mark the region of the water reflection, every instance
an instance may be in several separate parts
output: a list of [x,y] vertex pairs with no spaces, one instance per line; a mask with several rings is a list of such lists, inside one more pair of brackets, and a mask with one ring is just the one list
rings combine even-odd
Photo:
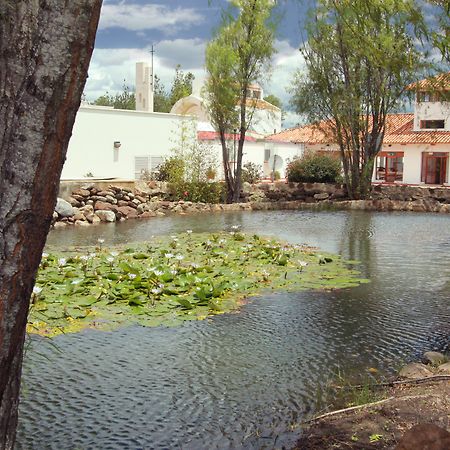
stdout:
[[233,213],[171,217],[147,221],[130,221],[116,225],[53,231],[49,237],[50,245],[94,245],[100,236],[110,243],[148,240],[153,235],[179,233],[191,228],[195,231],[223,230],[239,224],[245,232],[271,235],[297,243],[305,243],[361,261],[360,269],[373,281],[357,288],[331,292],[271,293],[251,300],[240,313],[221,316],[204,322],[190,323],[175,329],[148,329],[133,327],[109,333],[87,332],[55,338],[59,353],[45,340],[35,339],[24,365],[25,392],[21,404],[18,449],[60,449],[64,448],[103,449],[181,448],[185,449],[276,448],[292,443],[295,438],[289,427],[316,408],[318,391],[337,370],[354,371],[374,366],[385,372],[393,371],[401,361],[415,358],[426,349],[444,349],[448,347],[450,304],[450,217],[430,214],[373,214],[361,212],[287,212]]

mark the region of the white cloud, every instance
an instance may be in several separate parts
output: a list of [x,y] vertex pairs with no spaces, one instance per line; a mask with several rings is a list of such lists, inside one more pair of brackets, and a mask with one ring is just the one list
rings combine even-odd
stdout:
[[177,7],[172,9],[162,4],[150,4],[142,5],[122,2],[118,4],[105,4],[102,9],[99,26],[99,29],[105,29],[114,27],[118,27],[133,31],[138,31],[156,29],[163,31],[167,31],[168,34],[187,28],[193,25],[198,25],[204,21],[204,17],[192,8]]
[[[89,71],[89,76],[85,91],[87,98],[93,100],[108,91],[111,95],[122,90],[124,79],[128,86],[133,87],[135,82],[135,63],[141,61],[150,62],[149,48],[137,49],[138,48],[103,49],[95,48]],[[197,38],[195,39],[178,39],[161,41],[155,47],[156,52],[154,58],[155,72],[167,88],[171,85],[176,64],[181,64],[183,70],[192,72],[197,79],[204,79],[204,54],[206,41]],[[278,52],[274,57],[272,74],[271,78],[264,83],[265,94],[273,94],[280,98],[286,111],[283,127],[290,127],[303,122],[303,118],[295,113],[288,110],[290,95],[287,89],[291,84],[295,71],[300,68],[304,67],[304,61],[299,51],[286,41],[276,41]]]

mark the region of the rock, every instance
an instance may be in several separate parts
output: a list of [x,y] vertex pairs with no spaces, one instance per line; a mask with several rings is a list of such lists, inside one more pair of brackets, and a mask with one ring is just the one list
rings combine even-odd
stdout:
[[84,220],[76,220],[74,224],[77,226],[90,226],[90,223]]
[[116,217],[115,213],[109,210],[98,210],[97,209],[96,214],[100,219],[103,222],[114,222],[116,221]]
[[403,378],[414,379],[423,378],[433,376],[433,372],[432,372],[423,364],[414,362],[406,365],[399,371],[399,376]]
[[68,201],[73,207],[77,207],[81,206],[83,197],[82,197],[79,199],[77,199],[73,197],[69,197],[68,200]]
[[443,428],[431,423],[422,423],[412,427],[412,428],[406,431],[396,447],[395,450],[446,450],[450,449],[450,433]]
[[94,209],[92,205],[86,205],[78,209],[82,212],[86,217],[88,214],[92,214],[94,211]]
[[144,213],[145,209],[145,205],[143,204],[139,204],[136,209],[136,211],[138,215],[142,215]]
[[122,200],[118,200],[118,204],[119,208],[121,206],[128,206],[128,201]]
[[53,220],[57,220],[59,216],[57,212],[55,210],[53,213],[52,219],[53,217]]
[[102,221],[101,220],[96,214],[93,214],[91,218],[90,223],[94,224],[98,224]]
[[84,214],[80,211],[79,211],[74,214],[73,218],[75,222],[78,221],[85,221],[86,219]]
[[107,201],[106,197],[102,196],[94,195],[90,197],[91,200],[96,201],[107,202]]
[[156,211],[156,216],[161,217],[165,216],[166,214],[164,212],[160,211]]
[[63,228],[67,226],[67,223],[63,222],[55,222],[55,224],[53,225],[55,229],[58,228]]
[[56,203],[55,210],[61,217],[69,217],[73,215],[74,211],[73,207],[70,203],[63,199],[62,198],[58,198]]
[[110,203],[101,201],[96,201],[94,207],[95,210],[103,210],[116,212],[118,208]]
[[106,201],[113,204],[117,204],[117,199],[110,195],[106,195]]
[[317,200],[324,200],[329,198],[329,194],[326,192],[322,192],[324,193],[320,193],[314,194],[314,198]]
[[136,209],[133,208],[129,206],[121,206],[117,208],[119,213],[121,214],[121,216],[128,218],[136,218],[138,214],[137,213]]
[[73,194],[83,197],[88,197],[92,194],[91,193],[89,190],[80,188],[82,189],[78,189],[74,191],[73,190]]
[[141,204],[142,202],[136,198],[135,198],[130,202],[137,206]]
[[450,375],[450,362],[447,362],[438,366],[438,373],[446,375]]
[[139,214],[139,218],[151,218],[156,216],[156,213],[152,211],[144,211],[140,216]]
[[429,351],[424,353],[422,360],[422,362],[426,364],[439,365],[445,363],[448,359],[446,356],[439,352],[431,351]]

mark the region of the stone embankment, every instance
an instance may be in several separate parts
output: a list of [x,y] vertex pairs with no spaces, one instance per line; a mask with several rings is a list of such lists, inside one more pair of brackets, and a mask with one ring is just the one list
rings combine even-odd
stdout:
[[443,187],[377,185],[373,187],[370,200],[348,200],[344,189],[341,185],[318,183],[289,183],[281,182],[252,185],[244,183],[242,195],[242,203],[232,204],[218,204],[194,203],[187,201],[170,201],[166,183],[151,182],[138,184],[134,189],[112,185],[106,188],[98,187],[95,183],[87,184],[76,190],[65,200],[59,198],[54,215],[54,227],[63,227],[70,224],[83,226],[103,222],[112,222],[135,218],[147,218],[163,216],[169,213],[186,214],[196,212],[211,212],[241,210],[316,209],[349,209],[381,211],[410,211],[450,213],[450,189]]

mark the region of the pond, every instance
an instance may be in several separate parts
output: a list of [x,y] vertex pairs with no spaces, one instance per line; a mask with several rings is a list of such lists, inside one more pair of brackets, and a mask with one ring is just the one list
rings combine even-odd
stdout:
[[449,350],[450,320],[450,217],[446,215],[399,213],[277,211],[273,212],[250,212],[168,217],[146,221],[128,221],[121,224],[51,231],[48,242],[52,246],[89,245],[102,238],[108,243],[141,242],[155,235],[170,235],[191,229],[195,232],[224,230],[238,224],[244,232],[273,236],[294,243],[303,243],[362,262],[358,267],[371,283],[340,291],[266,294],[253,299],[236,314],[228,314],[197,322],[189,322],[178,328],[145,328],[134,326],[110,332],[87,330],[80,333],[59,336],[52,340],[36,337],[31,338],[24,363],[23,382],[17,449],[252,449],[288,447],[296,441],[296,424],[317,410],[321,389],[338,371],[367,373],[367,369],[373,367],[386,374],[392,373],[405,361],[417,359],[425,349]]

